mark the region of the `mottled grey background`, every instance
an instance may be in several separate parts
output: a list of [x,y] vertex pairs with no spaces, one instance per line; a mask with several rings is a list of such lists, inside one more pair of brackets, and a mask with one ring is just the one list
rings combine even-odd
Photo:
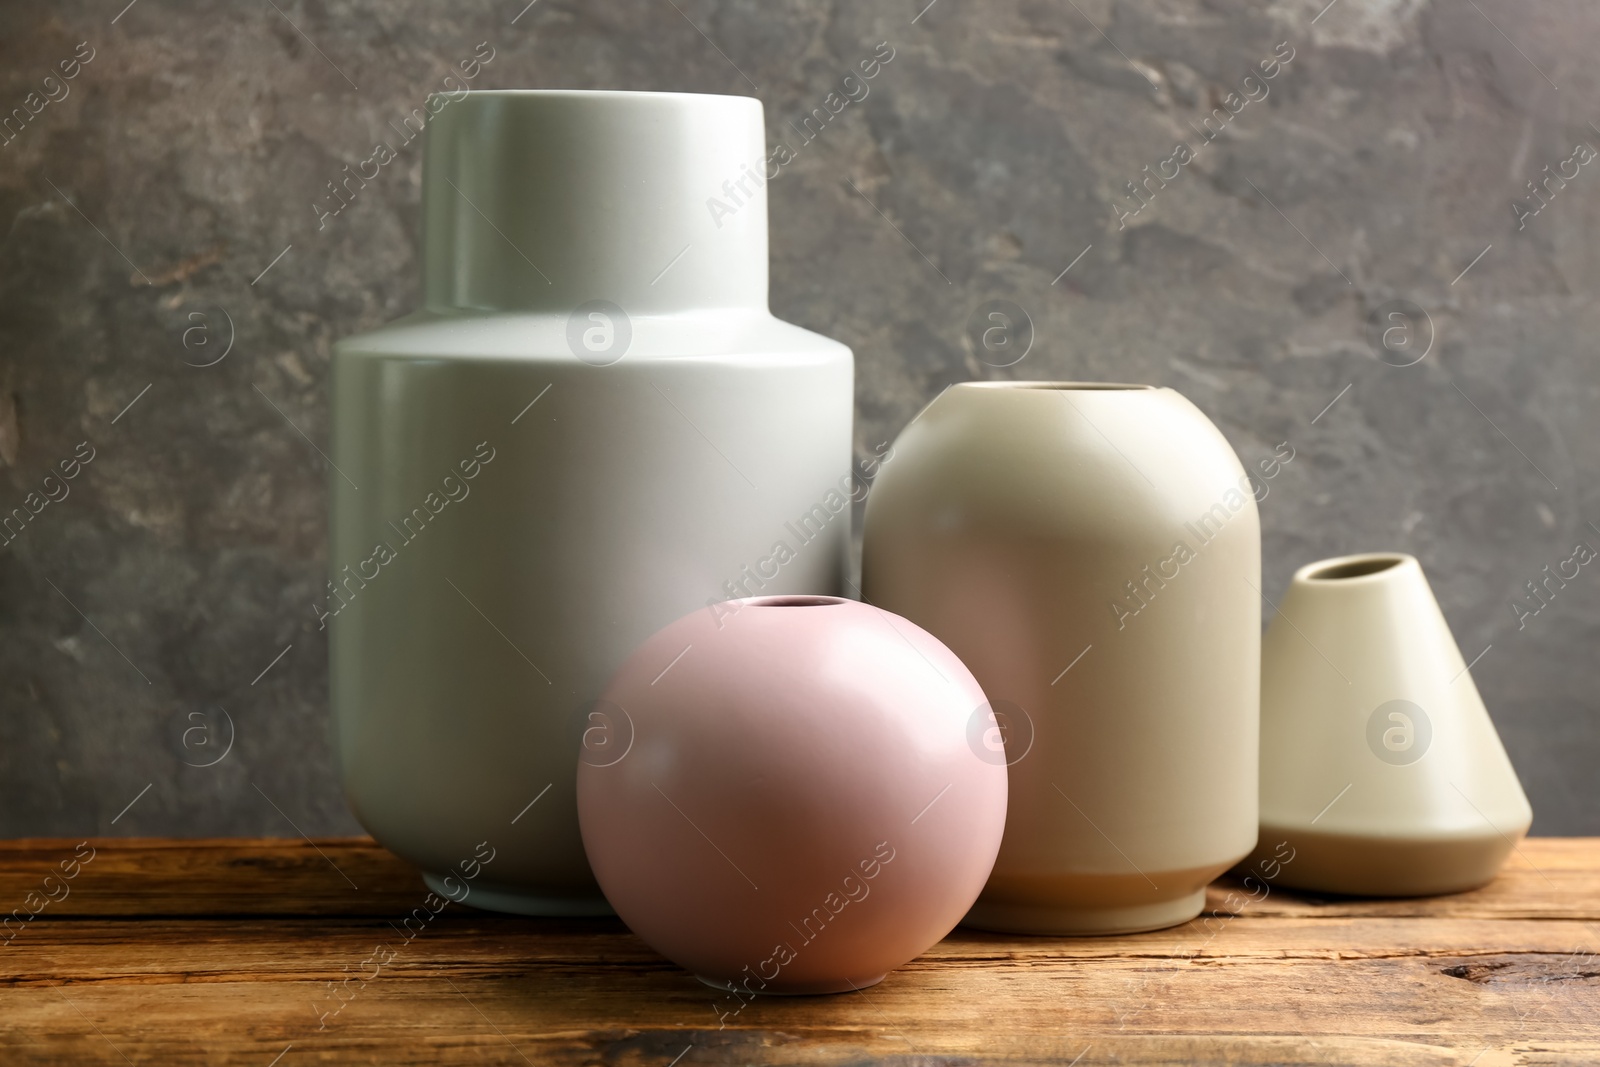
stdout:
[[[95,56],[0,152],[0,512],[19,505],[85,439],[96,458],[0,555],[0,835],[356,832],[340,798],[327,743],[326,652],[309,608],[324,580],[328,358],[333,339],[393,318],[416,304],[420,143],[411,147],[320,233],[311,204],[484,40],[496,50],[474,87],[590,87],[754,93],[766,103],[770,137],[788,131],[883,40],[897,51],[862,103],[849,105],[770,187],[774,311],[853,345],[858,357],[858,450],[889,438],[945,384],[975,377],[1079,378],[1162,382],[1186,393],[1219,424],[1248,462],[1287,440],[1297,451],[1263,503],[1267,594],[1276,600],[1295,565],[1350,550],[1403,549],[1421,557],[1467,657],[1493,645],[1473,670],[1535,805],[1537,833],[1600,833],[1599,575],[1587,568],[1520,631],[1511,601],[1582,539],[1600,548],[1595,343],[1600,163],[1586,166],[1519,230],[1511,202],[1583,142],[1598,145],[1600,10],[1582,0],[1296,0],[1062,0],[765,1],[485,2],[26,2],[0,5],[0,109],[9,114],[84,40]],[[1126,182],[1163,159],[1281,41],[1296,56],[1190,165],[1120,229]],[[1025,361],[1000,371],[978,360],[964,328],[971,311],[990,298],[1011,299],[1030,314],[1037,337]],[[1398,298],[1425,308],[1436,336],[1426,359],[1402,370],[1381,362],[1365,327],[1375,308]],[[203,769],[226,735],[224,707],[237,733],[227,759]]]

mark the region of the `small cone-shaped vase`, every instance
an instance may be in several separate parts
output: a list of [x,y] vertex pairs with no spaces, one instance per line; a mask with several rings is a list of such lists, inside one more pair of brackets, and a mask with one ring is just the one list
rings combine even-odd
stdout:
[[1324,892],[1392,896],[1428,895],[1472,889],[1490,880],[1531,824],[1531,809],[1455,641],[1415,557],[1382,552],[1325,560],[1297,570],[1262,643],[1261,831],[1257,851],[1245,865],[1273,874],[1278,884]]

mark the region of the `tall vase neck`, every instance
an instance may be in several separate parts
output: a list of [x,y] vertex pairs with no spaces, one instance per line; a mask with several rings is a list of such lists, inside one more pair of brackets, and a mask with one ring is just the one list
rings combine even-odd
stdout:
[[475,92],[431,98],[423,172],[423,276],[425,305],[431,310],[478,309],[568,313],[589,302],[609,301],[631,315],[717,307],[766,310],[768,277],[765,142],[761,103],[753,98],[688,94],[528,90]]

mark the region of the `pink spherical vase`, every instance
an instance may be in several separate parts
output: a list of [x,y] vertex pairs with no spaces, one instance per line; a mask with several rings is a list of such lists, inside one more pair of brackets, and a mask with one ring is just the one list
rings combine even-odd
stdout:
[[601,888],[621,919],[650,946],[727,994],[716,1010],[724,1021],[756,993],[829,993],[864,988],[935,944],[956,925],[984,887],[1004,830],[1007,796],[1006,764],[983,692],[965,666],[936,638],[899,616],[853,601],[821,596],[779,596],[730,601],[686,616],[645,640],[617,673],[590,717],[578,767],[578,809],[585,849]]

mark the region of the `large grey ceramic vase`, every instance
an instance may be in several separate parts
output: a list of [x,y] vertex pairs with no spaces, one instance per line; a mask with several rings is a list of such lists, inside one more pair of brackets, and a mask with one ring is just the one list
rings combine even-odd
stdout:
[[422,869],[431,886],[484,907],[535,914],[585,914],[606,910],[583,853],[573,795],[580,736],[599,722],[612,731],[599,759],[625,742],[626,724],[595,713],[593,702],[612,672],[642,639],[689,611],[757,593],[837,593],[849,541],[849,508],[832,506],[850,466],[853,360],[847,347],[773,318],[768,309],[763,109],[751,98],[649,93],[498,91],[431,100],[423,170],[423,308],[391,325],[337,344],[333,372],[331,580],[322,623],[330,633],[332,706],[342,780],[351,809],[379,841]]

